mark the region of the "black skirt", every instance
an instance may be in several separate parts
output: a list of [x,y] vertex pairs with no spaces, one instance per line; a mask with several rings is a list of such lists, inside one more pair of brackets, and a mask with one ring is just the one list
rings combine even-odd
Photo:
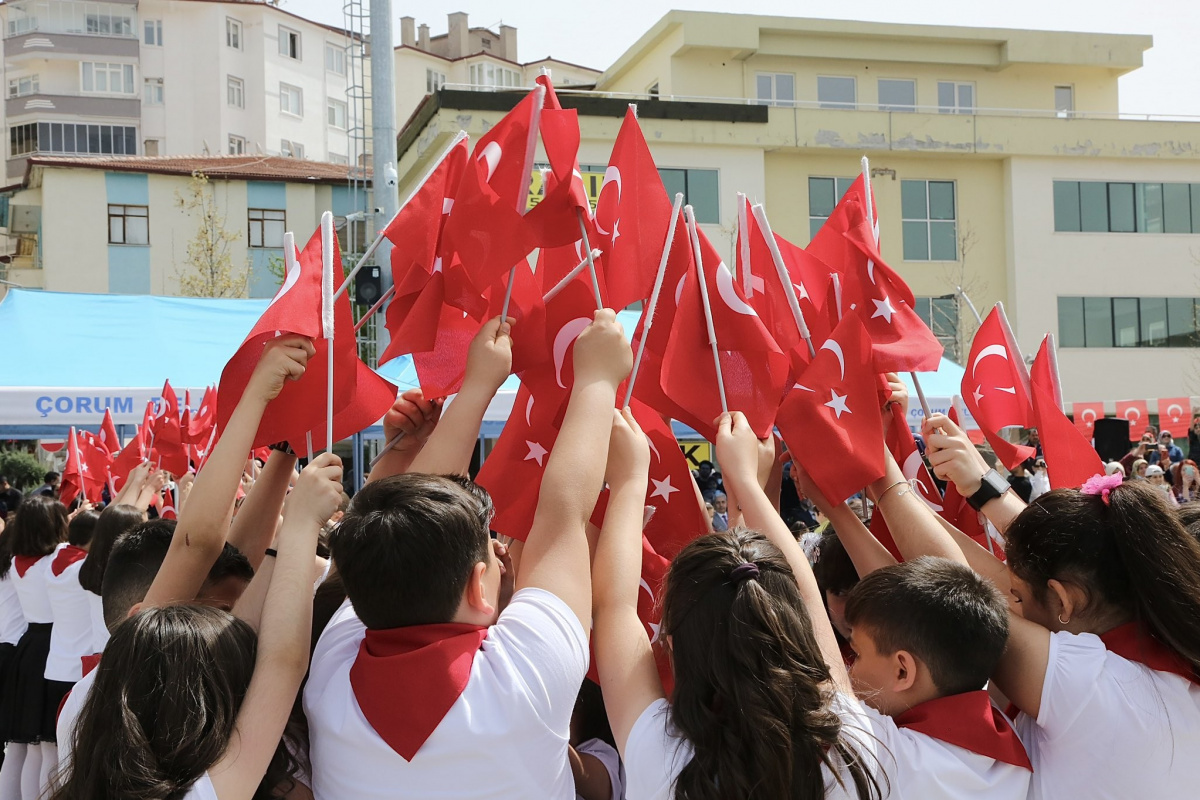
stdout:
[[8,724],[9,676],[15,655],[16,645],[9,643],[0,643],[0,741],[7,741]]
[[6,742],[30,744],[55,741],[56,703],[52,705],[51,688],[44,675],[50,644],[52,623],[32,623],[15,647],[4,682],[3,697],[0,703],[0,721],[4,726],[4,738]]

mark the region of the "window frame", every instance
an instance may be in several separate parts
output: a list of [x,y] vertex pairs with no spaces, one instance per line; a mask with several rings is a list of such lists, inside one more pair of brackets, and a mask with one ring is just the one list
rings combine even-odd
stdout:
[[[911,224],[923,224],[925,228],[925,246],[926,258],[909,258],[906,253],[902,253],[904,261],[923,263],[958,263],[960,259],[958,235],[958,196],[956,180],[906,178],[901,181],[902,196],[903,197],[903,183],[923,183],[925,198],[925,218],[907,217],[902,204],[901,222],[902,226],[902,251],[906,236]],[[936,218],[932,216],[932,202],[930,188],[930,184],[949,184],[952,192],[952,218]],[[943,224],[948,222],[953,223],[954,258],[949,259],[934,257],[934,223]]]
[[[149,205],[129,204],[116,204],[108,203],[107,207],[108,227],[108,244],[112,245],[137,246],[150,246],[149,227]],[[129,241],[130,229],[128,219],[145,219],[145,241]],[[120,240],[114,240],[114,224],[116,220],[120,220]],[[129,213],[130,210],[140,210],[145,213]]]
[[[833,181],[834,199],[830,212],[837,206],[858,176],[851,176],[809,175],[807,185],[807,196],[809,216],[809,235],[810,241],[828,218],[828,214],[822,215],[813,213],[813,181]],[[843,188],[839,192],[839,186],[844,186]]]
[[304,159],[304,147],[303,143],[292,140],[285,139],[281,139],[280,155],[284,157],[299,159]]
[[[280,95],[280,113],[297,118],[303,118],[304,107],[303,92],[302,87],[295,86],[291,84],[280,82],[279,97]],[[290,110],[290,102],[288,108],[284,107],[283,99],[285,95],[290,96],[293,92],[298,99],[299,111],[294,111]]]
[[232,133],[227,135],[227,155],[245,155],[248,144],[247,138]]
[[[707,212],[707,205],[698,207],[693,201],[691,185],[692,179],[692,173],[712,173],[716,181],[715,201],[716,219],[701,219],[698,213],[696,219],[697,223],[719,225],[721,216],[720,169],[704,167],[671,167],[658,166],[658,171],[665,184],[667,182],[663,175],[664,172],[675,173],[682,173],[683,179],[684,204],[693,206],[694,211],[702,210]],[[673,197],[673,193],[669,192],[669,196]]]
[[[163,19],[143,19],[143,37],[142,42],[144,46],[163,47]],[[156,41],[147,41],[147,34],[153,34],[148,37]]]
[[[143,78],[143,105],[150,106],[163,106],[165,103],[164,78]],[[155,99],[151,99],[151,94],[156,95]]]
[[[819,109],[850,110],[856,110],[858,106],[857,81],[856,76],[834,75],[817,75],[817,100]],[[850,81],[853,88],[853,99],[848,103],[838,100],[821,100],[821,85],[823,80]]]
[[[40,93],[40,73],[34,73],[29,75],[13,77],[8,80],[6,97],[10,99],[35,95]],[[23,82],[29,82],[29,91],[21,91],[20,86]]]
[[[1191,349],[1200,345],[1200,297],[1151,296],[1147,297],[1115,296],[1070,296],[1057,297],[1059,346],[1074,349]],[[1117,325],[1117,303],[1134,302],[1134,342],[1120,343]],[[1064,318],[1069,311],[1072,317],[1067,323],[1079,322],[1079,330],[1072,333],[1064,330]],[[1153,338],[1148,327],[1164,325],[1161,336]],[[1102,309],[1105,314],[1104,320],[1097,320],[1093,315]],[[1095,338],[1098,332],[1100,343],[1093,344],[1088,341]],[[1101,329],[1095,328],[1098,321]],[[1089,317],[1089,307],[1093,316]]]
[[[1054,107],[1056,115],[1060,118],[1069,118],[1075,116],[1075,93],[1073,84],[1062,84],[1053,86]],[[1069,94],[1069,100],[1068,107],[1064,108],[1060,107],[1059,98],[1059,94],[1060,90],[1066,90]]]
[[[84,95],[91,95],[121,97],[138,96],[137,83],[138,71],[135,64],[129,64],[117,62],[80,61],[79,66],[79,79],[80,93]],[[123,88],[119,91],[111,89],[113,76],[119,76]],[[104,76],[106,88],[102,90],[97,89],[98,77],[102,72]],[[91,74],[92,89],[87,89],[86,85],[89,75],[89,67]],[[123,89],[127,80],[129,84],[128,90]]]
[[[247,209],[248,230],[247,235],[247,247],[254,249],[281,249],[283,245],[283,235],[286,228],[286,209],[252,208]],[[278,221],[278,244],[268,244],[266,239],[268,230],[267,223],[274,223]]]
[[[227,75],[227,106],[232,108],[245,109],[245,83],[243,79],[232,75]],[[236,90],[238,102],[236,103],[230,102],[231,96]]]
[[[334,74],[342,76],[346,76],[346,48],[325,40],[325,71]],[[331,54],[333,57],[333,64],[331,68]],[[337,68],[340,62],[340,69]]]
[[[876,106],[878,110],[890,113],[915,113],[917,108],[917,79],[890,77],[877,77],[876,84],[877,93],[876,97],[877,101]],[[912,104],[904,104],[884,103],[882,98],[881,85],[885,82],[898,84],[903,83],[911,85],[912,89]]]
[[243,29],[243,23],[237,18],[226,16],[226,47],[242,52],[244,48]]
[[[347,103],[327,96],[326,115],[326,122],[327,126],[339,130],[348,130],[349,126],[349,109]],[[340,107],[341,118],[341,125],[337,124],[336,120],[332,118],[337,116]]]
[[278,49],[279,55],[293,60],[302,61],[302,32],[281,24],[278,27]]
[[[755,103],[761,105],[789,108],[796,107],[797,103],[796,92],[796,74],[788,72],[769,72],[755,71]],[[779,78],[786,78],[790,80],[792,85],[792,96],[790,100],[780,100],[779,95]],[[761,78],[768,78],[770,82],[770,97],[761,97],[759,82]]]
[[441,89],[445,84],[447,80],[446,74],[430,68],[426,68],[426,94],[431,94]]
[[[938,114],[955,114],[968,115],[975,114],[979,106],[978,100],[977,85],[975,81],[937,80],[938,102]],[[943,85],[953,86],[954,96],[954,105],[948,106],[943,104],[941,98],[941,89]],[[960,101],[961,87],[971,87],[972,102],[969,107],[963,106]]]

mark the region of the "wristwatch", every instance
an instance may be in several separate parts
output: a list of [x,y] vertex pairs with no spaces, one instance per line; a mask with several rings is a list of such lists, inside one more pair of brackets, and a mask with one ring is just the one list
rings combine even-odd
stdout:
[[983,506],[990,501],[1000,497],[1011,488],[1007,480],[1000,475],[995,469],[991,469],[981,477],[981,486],[977,491],[966,499],[969,505],[977,511],[982,510]]

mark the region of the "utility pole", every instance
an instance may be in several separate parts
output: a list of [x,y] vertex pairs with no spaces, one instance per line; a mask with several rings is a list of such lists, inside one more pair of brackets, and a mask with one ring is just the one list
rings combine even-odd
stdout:
[[[372,130],[372,181],[374,208],[372,238],[393,218],[399,209],[396,159],[395,62],[394,56],[391,0],[370,0],[370,42]],[[392,245],[386,238],[376,250],[375,263],[381,267],[382,288],[385,293],[393,284],[390,268]],[[377,328],[378,352],[382,353],[387,343],[386,327],[380,324]]]

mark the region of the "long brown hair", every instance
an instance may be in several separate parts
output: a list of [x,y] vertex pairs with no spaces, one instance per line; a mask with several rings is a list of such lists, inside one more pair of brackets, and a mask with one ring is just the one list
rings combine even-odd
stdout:
[[236,719],[254,670],[257,636],[249,625],[226,612],[198,605],[178,605],[144,609],[116,627],[97,668],[97,677],[77,720],[71,758],[50,800],[177,800],[223,756],[232,736]]
[[1074,489],[1059,489],[1040,496],[1013,521],[1005,533],[1008,565],[1028,586],[1039,601],[1045,597],[1049,579],[1068,580],[1082,587],[1097,606],[1105,605],[1129,615],[1146,626],[1154,636],[1186,658],[1200,674],[1200,542],[1190,536],[1161,492],[1142,481],[1128,481],[1111,490],[1107,504],[1101,495],[1089,495]]
[[38,557],[48,555],[61,543],[66,541],[68,536],[68,517],[65,507],[57,499],[36,495],[25,499],[18,509],[11,524],[0,559],[0,578],[7,576],[14,556]]
[[118,504],[107,507],[101,512],[92,536],[92,540],[88,555],[80,569],[79,580],[81,587],[100,596],[104,572],[114,543],[119,536],[146,521],[146,513],[134,506],[125,504]]
[[[823,764],[836,774],[844,763],[860,800],[881,797],[880,787],[844,735],[839,717],[831,707],[834,690],[793,573],[781,552],[762,535],[742,528],[698,537],[676,556],[668,573],[663,601],[662,633],[671,637],[675,684],[671,705],[671,722],[694,748],[694,757],[679,774],[674,795],[679,800],[727,800],[734,797],[761,800],[817,800],[825,797]],[[740,580],[730,575],[734,568],[749,562],[758,566],[758,576]]]

